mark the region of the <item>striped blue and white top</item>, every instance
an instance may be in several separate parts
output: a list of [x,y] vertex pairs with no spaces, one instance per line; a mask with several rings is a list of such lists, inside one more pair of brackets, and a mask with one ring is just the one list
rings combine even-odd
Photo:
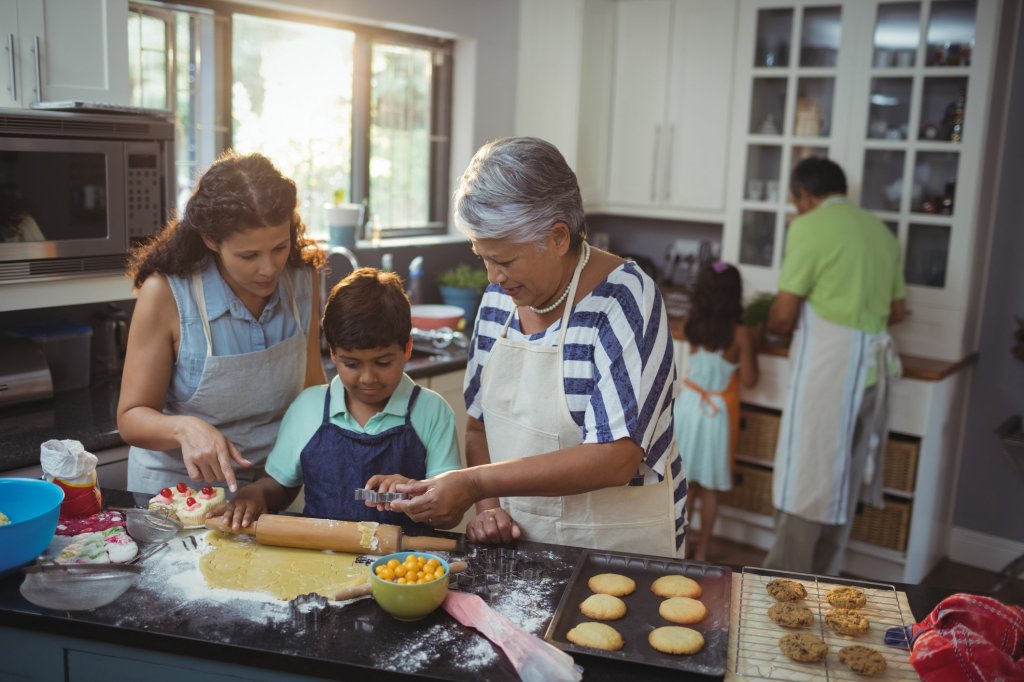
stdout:
[[[564,350],[564,387],[571,415],[582,430],[582,443],[606,443],[629,437],[646,452],[633,485],[657,484],[663,480],[665,461],[673,455],[673,388],[676,381],[672,337],[659,287],[635,264],[629,261],[614,271],[576,305],[569,319]],[[481,301],[467,365],[464,396],[468,415],[482,420],[481,373],[493,347],[516,304],[497,284],[488,288]],[[671,465],[677,524],[677,541],[681,543],[686,523],[684,505],[687,482],[678,456]],[[517,315],[510,324],[508,338],[546,346],[557,346],[560,335],[561,319],[539,333],[523,335]]]

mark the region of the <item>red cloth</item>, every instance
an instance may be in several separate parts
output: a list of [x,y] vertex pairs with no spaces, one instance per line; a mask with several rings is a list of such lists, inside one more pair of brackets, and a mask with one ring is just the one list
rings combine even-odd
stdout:
[[125,518],[118,512],[100,512],[89,516],[79,517],[60,517],[56,531],[56,535],[69,536],[74,536],[82,533],[103,531],[113,527],[125,527]]
[[966,594],[956,594],[941,601],[925,619],[913,627],[913,643],[910,661],[919,675],[927,682],[953,682],[1024,681],[1024,608],[1006,605],[993,598]]

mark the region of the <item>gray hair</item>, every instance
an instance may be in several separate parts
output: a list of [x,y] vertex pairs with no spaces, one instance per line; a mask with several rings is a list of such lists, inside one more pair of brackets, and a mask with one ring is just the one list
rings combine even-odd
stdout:
[[516,243],[533,243],[539,247],[550,234],[556,222],[565,222],[569,227],[571,249],[577,250],[587,234],[581,196],[576,176],[556,147],[544,140],[528,137],[506,137],[487,143],[477,151],[463,175],[453,196],[455,225],[472,239],[507,239]]

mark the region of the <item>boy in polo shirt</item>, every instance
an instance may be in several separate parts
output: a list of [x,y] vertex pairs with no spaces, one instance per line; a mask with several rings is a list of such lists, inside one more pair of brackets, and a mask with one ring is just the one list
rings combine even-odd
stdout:
[[360,268],[338,283],[327,300],[322,325],[338,374],[329,384],[307,388],[292,403],[285,415],[275,444],[266,461],[266,476],[239,491],[225,510],[225,518],[234,528],[249,526],[261,513],[288,508],[304,484],[305,516],[396,524],[412,529],[415,525],[409,518],[388,508],[353,499],[357,487],[392,493],[399,483],[431,477],[461,467],[453,412],[441,395],[417,385],[403,371],[412,350],[410,304],[397,275],[372,268]]

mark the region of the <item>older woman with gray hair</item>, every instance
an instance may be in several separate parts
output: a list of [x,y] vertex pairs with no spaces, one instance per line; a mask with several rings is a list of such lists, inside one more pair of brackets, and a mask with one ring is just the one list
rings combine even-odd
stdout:
[[686,524],[684,508],[686,481],[673,444],[672,406],[675,377],[671,336],[661,295],[655,284],[636,264],[589,245],[577,178],[555,146],[535,138],[503,138],[484,145],[474,156],[454,195],[456,224],[470,237],[475,253],[484,261],[491,284],[483,296],[473,337],[465,381],[467,413],[466,453],[468,468],[398,487],[413,498],[391,504],[414,519],[441,527],[455,526],[474,502],[478,511],[465,532],[474,542],[507,542],[518,538],[578,546],[670,556],[680,555]]

